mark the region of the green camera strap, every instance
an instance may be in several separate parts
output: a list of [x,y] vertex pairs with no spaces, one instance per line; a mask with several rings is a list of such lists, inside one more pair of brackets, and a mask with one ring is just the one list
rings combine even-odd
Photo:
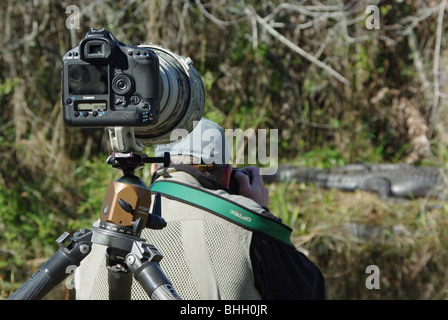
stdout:
[[249,230],[263,233],[280,241],[292,247],[291,239],[290,241],[292,229],[285,225],[269,218],[246,209],[236,203],[201,189],[175,181],[167,180],[158,180],[149,187],[152,192],[159,193],[169,198],[183,202],[215,214],[218,216],[231,221]]

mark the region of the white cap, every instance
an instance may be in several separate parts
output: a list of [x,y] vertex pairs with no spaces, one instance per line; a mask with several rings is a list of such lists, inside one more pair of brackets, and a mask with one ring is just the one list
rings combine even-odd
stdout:
[[194,157],[195,163],[192,164],[227,164],[232,163],[232,158],[230,149],[223,129],[216,123],[203,117],[196,125],[192,131],[187,135],[186,130],[180,129],[175,129],[171,135],[172,140],[178,138],[180,139],[171,143],[162,145],[157,145],[155,148],[155,156],[158,157],[163,156],[164,152],[169,152],[171,156],[181,155]]

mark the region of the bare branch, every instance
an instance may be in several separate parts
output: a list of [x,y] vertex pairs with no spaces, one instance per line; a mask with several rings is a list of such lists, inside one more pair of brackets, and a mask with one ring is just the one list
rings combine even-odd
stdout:
[[439,7],[435,5],[435,7],[428,8],[423,10],[423,12],[420,16],[414,17],[407,17],[402,20],[397,24],[401,27],[404,24],[410,22],[408,26],[405,28],[406,29],[398,34],[401,36],[406,36],[421,22],[425,20],[431,16],[438,11]]
[[440,4],[437,23],[436,43],[435,48],[433,69],[434,87],[434,98],[431,111],[430,127],[429,134],[430,139],[432,135],[433,125],[434,119],[436,115],[438,107],[440,95],[439,88],[439,63],[441,40],[442,36],[443,20],[444,13],[447,0],[443,0]]
[[269,33],[278,40],[284,44],[292,50],[318,66],[326,71],[344,84],[349,85],[349,81],[336,71],[316,58],[312,55],[308,53],[298,46],[293,43],[274,29],[262,18],[257,14],[253,8],[248,6],[244,9],[248,16],[253,16],[260,25]]
[[290,11],[297,12],[304,15],[309,16],[316,18],[322,18],[323,15],[326,18],[334,18],[338,17],[342,14],[336,10],[340,8],[336,6],[303,6],[295,5],[288,3],[281,3],[268,15],[263,20],[267,21],[271,20],[282,11]]
[[246,20],[246,17],[241,18],[230,21],[224,21],[217,18],[208,12],[201,2],[200,0],[195,0],[195,2],[202,14],[219,26],[221,27],[225,27],[237,24],[241,22],[242,21]]
[[413,58],[414,64],[416,68],[424,89],[426,90],[430,88],[430,84],[425,75],[423,64],[420,54],[420,53],[417,47],[417,41],[415,33],[414,33],[412,29],[408,35],[408,43],[413,55]]
[[253,47],[255,50],[258,46],[258,36],[257,23],[255,18],[252,14],[250,17],[250,20],[252,28],[252,39]]

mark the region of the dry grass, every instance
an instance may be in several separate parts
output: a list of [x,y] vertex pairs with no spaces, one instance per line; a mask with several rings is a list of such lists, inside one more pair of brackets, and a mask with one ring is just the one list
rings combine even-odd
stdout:
[[[298,215],[292,226],[295,230],[293,238],[294,244],[306,253],[320,268],[326,280],[327,295],[329,299],[444,299],[448,298],[447,275],[447,258],[446,249],[448,242],[448,208],[443,201],[433,199],[397,200],[383,201],[374,194],[358,191],[352,193],[333,190],[317,189],[311,186],[288,184],[288,200],[290,209],[299,208]],[[367,289],[365,284],[368,276],[365,269],[370,265],[377,265],[380,271],[380,289]],[[271,185],[272,198],[278,197],[279,185]]]

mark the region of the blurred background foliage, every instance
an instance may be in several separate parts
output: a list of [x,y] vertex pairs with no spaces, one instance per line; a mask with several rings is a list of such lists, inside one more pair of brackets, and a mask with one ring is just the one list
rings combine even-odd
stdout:
[[[54,240],[65,230],[72,232],[81,227],[89,228],[98,211],[107,184],[119,174],[106,165],[108,138],[102,130],[69,128],[63,122],[61,103],[61,59],[64,53],[79,43],[89,28],[107,28],[121,41],[132,44],[149,43],[160,44],[181,55],[191,57],[203,79],[206,90],[206,116],[227,128],[279,129],[279,163],[324,167],[357,162],[405,162],[446,167],[448,141],[446,99],[448,71],[446,1],[424,0],[357,1],[341,0],[240,1],[168,0],[91,0],[69,1],[41,0],[1,0],[0,9],[0,287],[3,297],[56,250]],[[272,186],[272,210],[293,226],[299,243],[322,269],[328,280],[329,297],[344,299],[369,298],[439,298],[448,295],[443,281],[446,277],[446,208],[443,202],[431,216],[438,223],[427,225],[425,204],[411,203],[414,213],[409,207],[368,202],[369,212],[388,220],[375,220],[377,224],[404,225],[412,229],[405,245],[398,240],[379,245],[369,241],[361,243],[330,233],[354,219],[358,221],[366,209],[355,210],[353,198],[338,205],[336,194],[308,187],[284,184]],[[390,266],[391,275],[383,277],[383,291],[367,292],[363,283],[365,266],[372,263],[373,255],[382,263]],[[371,3],[380,9],[380,29],[368,29],[366,23],[372,13],[365,10]],[[423,282],[431,285],[435,274],[423,272],[429,268],[437,274],[437,289],[426,290],[420,295],[409,283]],[[423,243],[417,242],[415,232],[427,232]],[[150,172],[145,168],[141,173],[148,182]],[[399,219],[390,222],[391,215]]]

